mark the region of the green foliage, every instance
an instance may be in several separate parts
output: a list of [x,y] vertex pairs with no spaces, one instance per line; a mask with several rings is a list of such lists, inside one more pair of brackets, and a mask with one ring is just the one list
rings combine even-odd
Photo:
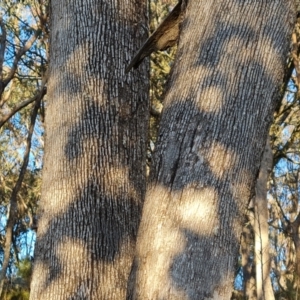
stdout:
[[[48,22],[48,1],[42,0],[26,0],[22,1],[2,0],[0,8],[0,166],[0,257],[1,261],[0,278],[0,294],[4,285],[4,289],[1,299],[29,299],[29,288],[31,263],[29,258],[32,254],[36,227],[36,211],[40,194],[40,189],[43,148],[43,115],[39,115],[37,119],[33,118],[34,107],[41,102],[46,92],[48,40],[49,31]],[[3,257],[4,253],[9,253],[9,263],[6,267]],[[9,225],[12,230],[12,238],[7,238],[6,234]],[[30,153],[25,155],[27,147]],[[32,135],[32,132],[31,126],[35,127]],[[16,211],[10,207],[17,207]]]
[[28,286],[28,282],[29,283],[32,271],[32,264],[31,259],[27,257],[28,258],[26,258],[22,260],[17,263],[17,276],[23,280]]
[[[286,278],[285,281],[285,285],[284,289],[282,286],[281,289],[277,292],[275,294],[275,299],[278,300],[284,300],[297,299],[298,290],[296,286],[295,285],[295,278],[291,279],[290,278]],[[300,296],[299,294],[298,297]]]
[[26,291],[22,289],[17,289],[15,288],[4,294],[2,299],[5,300],[28,300],[30,295],[29,291]]
[[26,258],[24,259],[19,261],[16,265],[17,271],[15,275],[6,280],[6,282],[2,297],[1,299],[6,300],[11,300],[15,299],[20,300],[25,300],[29,299],[29,295],[30,291],[29,289],[32,270],[32,264],[30,258]]
[[246,298],[241,291],[237,291],[235,290],[232,295],[231,300],[247,300]]

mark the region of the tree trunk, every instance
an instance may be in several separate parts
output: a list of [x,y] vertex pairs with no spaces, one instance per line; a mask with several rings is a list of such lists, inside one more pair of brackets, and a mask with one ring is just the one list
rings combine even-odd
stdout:
[[238,253],[238,246],[244,222],[244,213],[253,194],[262,155],[273,112],[281,98],[280,89],[284,75],[284,69],[295,17],[293,1],[235,1],[227,0],[209,1],[189,0],[185,16],[176,59],[166,95],[154,161],[138,237],[137,254],[132,273],[136,288],[129,293],[129,298],[140,299],[196,299],[230,299]]
[[31,288],[31,299],[125,299],[128,277],[131,267],[145,189],[145,171],[148,118],[148,67],[146,63],[137,71],[125,76],[125,67],[138,47],[147,37],[142,25],[146,23],[147,1],[97,0],[90,1],[80,0],[66,1],[52,0],[50,67],[46,121],[45,159],[44,164],[42,194],[33,277]]
[[255,271],[253,247],[254,243],[254,235],[252,221],[255,218],[252,216],[252,212],[248,211],[248,223],[243,229],[241,236],[241,259],[243,274],[243,294],[245,299],[250,300],[257,300],[256,291]]
[[296,298],[299,299],[300,299],[300,214],[299,212],[296,218],[292,223],[291,225],[292,233],[292,239],[294,244],[295,250],[295,278]]
[[269,140],[268,138],[263,156],[258,179],[256,185],[256,192],[254,210],[254,216],[255,248],[256,276],[256,282],[257,300],[275,300],[274,294],[271,282],[270,275],[269,233],[268,216],[267,187],[268,180],[270,172],[273,166],[273,155]]

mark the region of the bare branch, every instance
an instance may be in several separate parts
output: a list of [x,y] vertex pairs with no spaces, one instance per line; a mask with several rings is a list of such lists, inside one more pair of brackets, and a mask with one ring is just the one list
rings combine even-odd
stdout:
[[13,77],[17,69],[18,63],[23,55],[29,50],[39,36],[39,32],[37,29],[32,37],[28,39],[24,46],[20,49],[19,50],[16,55],[10,71],[7,76],[3,82],[3,83],[4,89]]
[[38,93],[38,94],[33,97],[22,102],[18,105],[13,108],[9,113],[0,119],[0,128],[15,114],[23,108],[35,101],[39,101],[43,98],[46,93],[46,89],[47,88],[43,87],[42,88]]
[[[277,197],[277,194],[275,197],[273,194],[273,198],[274,198],[277,205],[283,218],[286,223],[285,225],[283,221],[282,223],[283,227],[282,225],[284,231],[286,231],[286,228],[290,228],[291,223],[289,219],[287,218],[285,213],[284,212],[282,207]],[[273,173],[272,178],[274,183],[275,182],[274,175]]]

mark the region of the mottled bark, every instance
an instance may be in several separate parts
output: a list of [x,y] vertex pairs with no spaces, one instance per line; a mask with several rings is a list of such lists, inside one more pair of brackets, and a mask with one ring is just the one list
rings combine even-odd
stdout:
[[254,241],[254,236],[252,220],[255,218],[252,216],[252,212],[249,211],[248,216],[249,220],[243,230],[241,237],[241,259],[243,274],[243,292],[245,299],[250,300],[256,300],[257,298],[256,294],[255,271],[255,265],[253,249]]
[[269,242],[268,208],[267,195],[267,185],[270,172],[273,166],[273,155],[269,139],[267,141],[260,168],[259,176],[256,185],[256,192],[254,210],[254,216],[255,214],[254,222],[255,244],[256,279],[256,284],[257,300],[273,300],[275,299],[270,276],[270,256],[269,249],[270,251]]
[[230,299],[245,211],[249,200],[253,195],[262,155],[273,112],[281,97],[280,90],[295,17],[293,1],[250,1],[229,0],[209,1],[189,0],[187,7],[176,59],[166,95],[156,150],[138,237],[137,254],[132,274],[136,288],[130,292],[129,298],[140,299],[196,299]]
[[31,299],[125,299],[127,281],[132,262],[137,232],[145,189],[145,171],[148,118],[148,68],[145,63],[137,72],[125,76],[125,68],[136,49],[146,37],[142,24],[146,25],[147,1],[133,0],[92,1],[78,0],[67,1],[51,0],[51,35],[50,66],[46,120],[45,160],[43,174],[43,183],[33,277],[31,288]]

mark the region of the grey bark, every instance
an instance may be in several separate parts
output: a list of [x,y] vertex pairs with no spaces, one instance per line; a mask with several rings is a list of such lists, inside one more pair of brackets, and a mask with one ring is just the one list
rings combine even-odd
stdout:
[[125,68],[134,52],[132,40],[139,44],[146,38],[142,25],[147,23],[147,1],[97,0],[90,1],[80,0],[69,1],[51,0],[51,21],[50,66],[46,120],[45,158],[44,162],[42,196],[40,207],[35,259],[30,299],[124,299],[127,287],[127,281],[133,258],[136,236],[141,214],[141,209],[145,191],[145,171],[148,118],[148,66],[144,65],[136,72],[125,76]]
[[293,1],[248,1],[230,0],[208,1],[190,0],[187,5],[186,16],[183,22],[176,60],[165,99],[156,151],[138,236],[137,253],[132,273],[135,288],[128,293],[130,299],[230,299],[238,252],[238,246],[244,222],[244,213],[254,192],[255,183],[273,111],[281,98],[280,89],[284,75],[284,69],[295,17]]
[[241,237],[241,259],[243,275],[243,292],[245,299],[250,300],[257,300],[256,290],[255,269],[254,253],[253,249],[254,241],[254,235],[253,228],[254,218],[253,213],[249,211],[248,214],[248,221],[246,226],[244,226],[243,231]]
[[270,276],[270,264],[271,262],[269,240],[268,210],[267,193],[267,187],[269,175],[273,165],[273,155],[269,139],[268,138],[263,156],[258,179],[256,185],[256,191],[254,213],[255,251],[256,273],[256,282],[257,300],[273,300],[275,299]]

